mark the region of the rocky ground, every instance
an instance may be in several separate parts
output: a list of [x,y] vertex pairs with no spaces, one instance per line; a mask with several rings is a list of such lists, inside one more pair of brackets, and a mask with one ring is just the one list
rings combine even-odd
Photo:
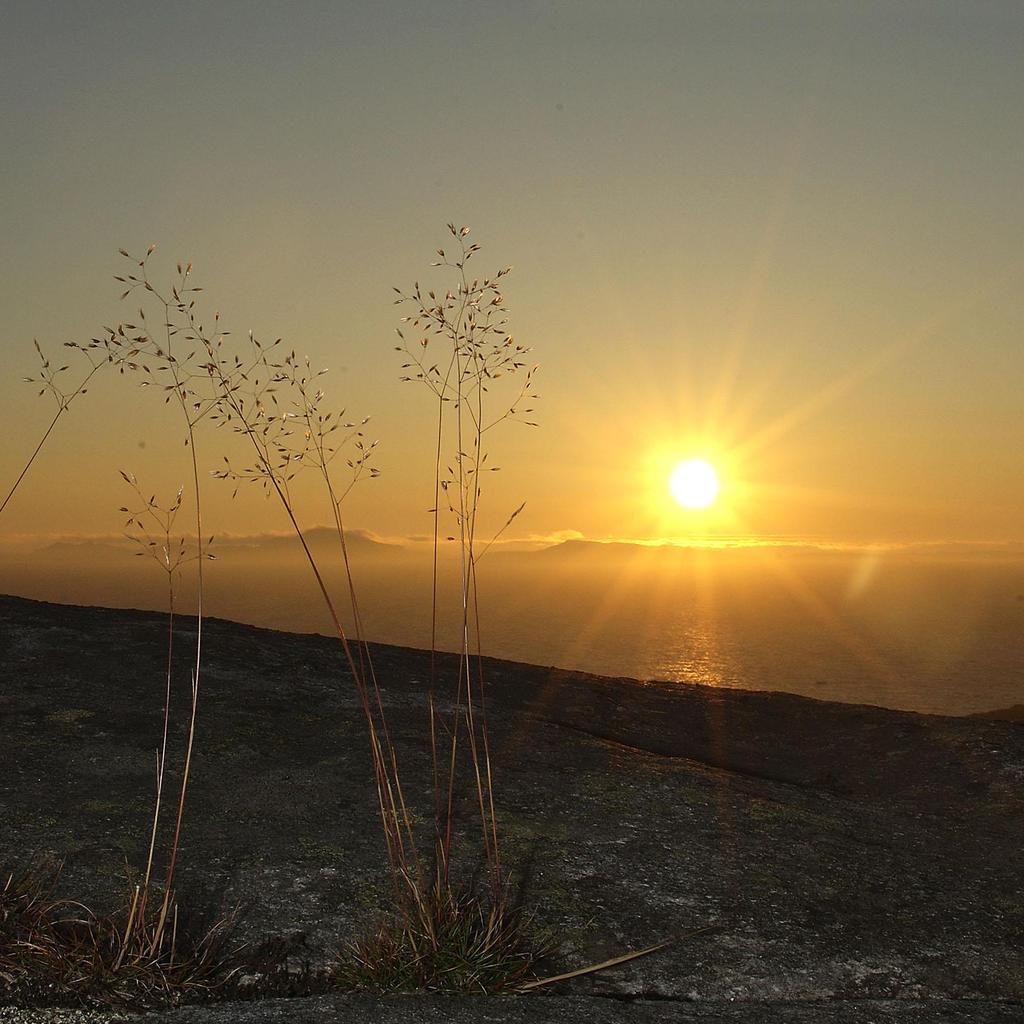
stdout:
[[[192,1024],[269,1021],[652,1021],[710,1022],[1024,1021],[1024,725],[1012,722],[931,717],[787,696],[598,677],[488,660],[492,748],[504,845],[539,919],[558,936],[557,971],[600,960],[708,925],[713,930],[620,968],[513,999],[335,996],[187,1007],[151,1019]],[[242,904],[245,937],[288,937],[320,964],[374,916],[386,884],[360,712],[336,642],[210,620],[204,631],[205,666],[192,805],[182,852],[181,895],[197,904]],[[158,614],[68,607],[0,597],[0,862],[17,863],[36,851],[65,858],[65,892],[96,904],[123,895],[125,864],[142,862],[161,719],[166,620]],[[417,806],[427,814],[425,701],[428,655],[379,645],[373,649],[400,759]],[[185,687],[195,622],[183,622],[177,641]],[[57,1012],[8,1009],[0,1020],[58,1020]]]

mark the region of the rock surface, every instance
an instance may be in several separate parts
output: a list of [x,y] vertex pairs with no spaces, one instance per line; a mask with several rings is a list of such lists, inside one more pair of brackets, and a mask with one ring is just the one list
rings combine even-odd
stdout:
[[[523,877],[529,904],[559,939],[558,971],[600,960],[708,925],[715,929],[624,966],[519,999],[335,996],[181,1008],[158,1019],[199,1024],[235,1021],[506,1021],[605,1020],[734,1022],[993,1021],[1024,1020],[1024,726],[1011,722],[931,717],[789,696],[597,677],[488,659],[488,710],[505,855]],[[193,794],[181,856],[180,894],[184,901],[242,903],[246,937],[301,937],[313,963],[322,963],[371,919],[387,883],[358,703],[336,642],[209,620],[204,627],[204,668]],[[162,709],[166,622],[160,614],[59,606],[0,597],[0,861],[17,862],[44,850],[65,858],[65,892],[94,903],[123,895],[125,865],[143,862]],[[425,693],[430,657],[423,652],[371,645],[410,799],[424,816],[429,812]],[[177,715],[180,722],[196,623],[182,619],[177,637]],[[441,657],[442,677],[451,677],[456,659]],[[473,836],[471,806],[464,827]]]

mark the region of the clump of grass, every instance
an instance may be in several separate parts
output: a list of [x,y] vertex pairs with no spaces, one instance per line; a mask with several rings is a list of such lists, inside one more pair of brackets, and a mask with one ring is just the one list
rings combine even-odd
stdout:
[[[490,463],[486,443],[492,430],[514,417],[529,427],[537,423],[521,416],[534,410],[523,404],[538,397],[532,392],[535,367],[527,368],[528,349],[509,334],[507,309],[499,282],[513,269],[507,266],[484,278],[469,278],[468,264],[482,247],[468,241],[470,227],[447,224],[457,250],[438,249],[432,265],[454,272],[455,284],[444,291],[422,288],[417,281],[409,294],[396,287],[396,304],[412,305],[415,311],[401,318],[398,350],[404,357],[402,381],[423,383],[436,400],[435,424],[436,434],[434,475],[431,672],[429,699],[437,832],[435,857],[442,882],[449,876],[457,767],[467,746],[480,819],[483,850],[489,866],[495,899],[501,886],[501,867],[487,721],[477,577],[478,562],[486,550],[523,511],[522,503],[485,546],[480,539],[485,476],[501,469]],[[437,754],[436,690],[438,684],[435,661],[438,607],[438,559],[445,513],[454,521],[454,531],[445,538],[459,546],[460,656],[447,758]],[[495,396],[506,382],[519,376],[510,401],[495,408]],[[414,345],[405,335],[410,329],[419,335]],[[450,448],[447,467],[444,458],[446,444]]]
[[[457,249],[450,255],[439,249],[433,265],[455,271],[455,285],[443,293],[421,288],[418,282],[409,295],[396,288],[399,303],[414,303],[417,312],[403,318],[398,349],[406,359],[403,380],[423,382],[436,399],[434,480],[431,668],[428,707],[434,813],[433,867],[426,871],[409,830],[410,855],[399,859],[394,911],[366,937],[346,947],[332,975],[338,987],[386,992],[423,990],[489,992],[517,990],[549,949],[517,904],[510,900],[501,862],[487,721],[476,569],[483,553],[523,510],[521,504],[486,545],[479,542],[484,475],[494,470],[483,440],[495,426],[532,409],[525,405],[532,397],[533,369],[524,370],[527,348],[516,343],[507,331],[507,312],[498,283],[511,268],[482,279],[470,279],[465,266],[481,247],[467,241],[470,228],[448,225]],[[451,516],[454,528],[446,540],[457,543],[461,649],[450,717],[438,714],[436,658],[438,619],[439,560],[444,516]],[[468,775],[480,824],[480,853],[487,868],[488,883],[458,890],[451,881],[457,780]],[[504,380],[521,376],[509,402],[494,410],[494,399]],[[405,337],[410,328],[422,332],[414,347]],[[445,467],[445,447],[452,449]]]
[[246,948],[233,941],[234,917],[226,914],[205,930],[179,919],[176,907],[168,927],[164,927],[156,907],[148,914],[140,903],[140,887],[136,887],[123,907],[111,915],[98,915],[80,903],[55,897],[60,865],[39,860],[23,870],[6,874],[0,893],[0,1000],[21,1006],[66,1005],[144,1009],[209,999],[226,990],[246,964]]
[[[52,395],[59,408],[0,508],[2,512],[60,419],[98,371],[106,364],[142,375],[144,386],[156,385],[168,404],[173,401],[181,413],[194,483],[196,537],[193,554],[184,538],[172,538],[174,521],[182,504],[183,488],[166,508],[143,494],[134,475],[122,471],[122,478],[136,490],[138,506],[121,506],[141,555],[151,555],[167,574],[168,600],[167,654],[162,733],[156,755],[156,792],[144,872],[120,912],[101,916],[83,904],[52,898],[56,875],[37,866],[8,875],[2,901],[4,926],[0,978],[10,989],[49,994],[56,1002],[79,999],[105,1004],[141,1006],[198,997],[226,984],[235,969],[227,966],[240,951],[230,946],[234,915],[224,915],[195,940],[179,928],[182,919],[174,887],[194,751],[202,656],[204,560],[211,557],[202,536],[202,508],[195,429],[213,406],[198,390],[208,375],[194,372],[194,352],[178,338],[170,317],[171,302],[149,281],[148,262],[156,248],[152,245],[141,259],[121,249],[121,255],[133,264],[133,272],[117,279],[127,286],[122,299],[138,289],[157,298],[164,314],[156,331],[149,331],[144,308],[138,308],[138,323],[121,323],[87,345],[67,343],[85,358],[89,370],[74,388],[62,383],[70,365],[54,367],[36,343],[42,366],[39,377],[26,379]],[[197,637],[192,671],[186,740],[172,836],[166,845],[163,887],[154,883],[167,762],[175,622],[175,579],[189,562],[197,563]],[[178,266],[178,277],[169,290],[176,304],[189,291],[190,266]]]
[[381,922],[371,934],[347,945],[332,972],[333,983],[343,990],[365,990],[384,994],[425,991],[491,994],[518,990],[523,983],[534,976],[538,963],[551,952],[552,944],[539,931],[530,917],[504,895],[494,902],[473,889],[458,893],[449,885],[439,885],[420,901],[410,901],[404,910]]

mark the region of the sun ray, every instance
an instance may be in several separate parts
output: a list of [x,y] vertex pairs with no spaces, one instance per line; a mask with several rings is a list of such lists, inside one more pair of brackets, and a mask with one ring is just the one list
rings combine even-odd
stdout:
[[735,447],[737,458],[746,459],[762,451],[829,406],[886,367],[903,358],[929,340],[953,318],[966,312],[983,299],[997,291],[1024,268],[1024,259],[1009,265],[994,278],[981,282],[893,342],[878,349],[843,375],[825,385],[817,392],[787,413],[777,418],[746,440]]

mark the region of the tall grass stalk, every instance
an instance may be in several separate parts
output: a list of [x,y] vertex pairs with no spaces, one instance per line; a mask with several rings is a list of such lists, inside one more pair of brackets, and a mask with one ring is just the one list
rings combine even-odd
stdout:
[[[39,376],[25,379],[56,399],[56,413],[0,506],[3,512],[61,419],[105,364],[146,374],[145,384],[156,383],[163,372],[166,403],[175,398],[183,415],[191,458],[196,507],[196,555],[186,555],[185,540],[172,544],[171,530],[182,501],[182,489],[167,509],[142,495],[135,477],[122,471],[123,478],[134,488],[142,505],[133,510],[123,507],[144,554],[152,554],[168,574],[167,660],[161,737],[156,756],[156,793],[142,882],[134,886],[123,912],[101,918],[81,903],[52,899],[59,868],[32,868],[9,876],[0,897],[4,929],[0,939],[0,977],[13,986],[116,1004],[127,1002],[140,1007],[179,999],[183,993],[208,993],[225,986],[240,969],[242,948],[229,945],[235,917],[227,914],[198,938],[186,936],[174,895],[175,866],[180,845],[194,745],[202,652],[203,559],[208,557],[202,535],[202,509],[194,428],[213,406],[198,395],[193,383],[207,379],[190,371],[191,352],[181,361],[172,350],[173,326],[165,314],[162,343],[146,329],[144,309],[139,310],[140,326],[124,323],[86,344],[64,343],[84,356],[89,367],[75,388],[65,389],[62,378],[71,365],[54,367],[35,342],[42,365]],[[173,838],[169,847],[161,904],[154,914],[149,908],[167,768],[175,619],[174,579],[185,563],[197,561],[197,644],[191,676],[191,698],[184,760]],[[139,287],[159,298],[166,313],[170,305],[147,279],[146,266],[155,246],[139,261],[121,249],[121,255],[135,263],[134,272],[116,279],[128,285],[122,299]],[[178,267],[179,280],[171,294],[179,295],[192,269]],[[162,540],[153,539],[152,527]]]
[[[335,602],[296,515],[289,482],[307,463],[311,437],[304,431],[298,443],[292,426],[306,400],[280,399],[277,392],[298,379],[308,383],[309,376],[296,376],[297,358],[293,351],[274,363],[259,341],[250,334],[250,344],[263,374],[240,374],[238,356],[230,360],[221,350],[223,336],[208,337],[193,317],[193,331],[206,347],[209,360],[206,368],[219,394],[220,405],[213,419],[232,428],[246,439],[255,455],[255,463],[236,471],[225,455],[225,468],[214,473],[221,478],[258,482],[278,499],[304,553],[330,617],[354,681],[367,728],[381,817],[391,867],[399,871],[404,867],[407,814],[401,801],[400,788],[390,766],[394,760],[375,709],[382,707],[375,677],[366,672],[365,646],[357,631],[355,653]],[[343,426],[362,437],[362,432],[332,415],[312,411],[327,436]],[[334,518],[341,523],[340,500],[331,487],[327,461],[322,468],[331,495]],[[347,556],[344,561],[351,595],[355,593]],[[314,397],[318,406],[323,394],[318,390]],[[342,529],[341,540],[343,554],[347,554]],[[280,339],[269,348],[277,348]]]
[[[361,424],[343,422],[341,416],[320,411],[324,393],[311,387],[316,374],[292,352],[279,357],[280,338],[267,348],[252,334],[244,358],[230,348],[229,333],[220,329],[218,316],[213,317],[214,330],[207,331],[196,311],[194,298],[178,289],[165,309],[171,329],[204,354],[201,368],[210,387],[210,404],[197,410],[198,415],[219,426],[228,426],[243,437],[256,457],[252,464],[236,472],[226,455],[224,469],[213,473],[224,478],[258,482],[278,499],[301,546],[341,644],[355,684],[366,723],[388,858],[396,878],[408,881],[415,876],[415,850],[411,822],[397,770],[397,761],[386,725],[381,697],[368,648],[362,637],[361,622],[344,535],[341,508],[345,493],[364,473],[377,474],[367,466],[374,446],[365,442]],[[347,579],[355,631],[354,650],[322,571],[299,522],[291,495],[291,479],[306,465],[318,468],[327,491]],[[356,455],[348,460],[353,479],[342,492],[336,486],[330,469],[335,457],[348,444],[356,445]],[[335,438],[338,429],[347,432]]]
[[[416,284],[408,295],[396,287],[397,303],[412,303],[416,311],[402,318],[397,349],[406,359],[403,380],[423,383],[436,398],[436,436],[434,491],[430,719],[432,749],[436,750],[436,662],[441,514],[453,515],[458,533],[446,538],[459,544],[460,652],[454,716],[451,727],[442,799],[435,795],[436,857],[441,884],[449,885],[456,785],[461,743],[466,742],[481,825],[483,849],[490,868],[495,899],[501,891],[502,872],[487,717],[477,576],[479,558],[523,510],[521,504],[483,548],[478,545],[484,474],[500,468],[486,465],[490,454],[484,448],[485,435],[512,416],[533,427],[537,424],[519,414],[533,412],[524,403],[537,397],[532,391],[535,368],[526,369],[525,357],[530,349],[516,343],[508,331],[507,309],[498,283],[512,268],[506,267],[491,277],[469,279],[467,265],[481,247],[467,241],[471,229],[448,224],[456,251],[438,250],[433,266],[454,270],[456,285],[442,294]],[[497,381],[523,372],[524,379],[511,401],[492,412]],[[451,463],[442,471],[445,443],[454,444]],[[435,794],[442,790],[435,752]],[[411,346],[405,331],[414,331],[418,336]],[[434,359],[438,341],[442,347],[441,358]]]
[[64,347],[74,350],[86,361],[88,368],[76,386],[65,390],[61,376],[71,369],[70,363],[54,368],[36,339],[33,343],[41,363],[40,371],[38,376],[24,378],[25,382],[38,386],[40,396],[49,393],[56,402],[57,408],[49,424],[0,504],[0,515],[4,511],[36,460],[59,422],[77,398],[87,393],[90,382],[99,370],[113,359],[105,340],[95,339],[85,344],[72,341],[65,342]]
[[[194,295],[203,289],[190,286],[191,264],[178,264],[176,278],[167,297],[149,280],[148,263],[156,247],[151,245],[140,259],[123,249],[119,252],[132,266],[131,271],[114,278],[125,285],[122,300],[138,291],[152,295],[159,304],[163,319],[155,333],[149,329],[144,307],[138,309],[139,323],[120,323],[116,329],[107,329],[107,346],[119,352],[119,371],[123,374],[128,370],[143,375],[142,386],[158,388],[164,395],[165,405],[174,400],[182,416],[185,445],[189,451],[195,512],[196,562],[196,644],[191,672],[190,699],[182,772],[178,793],[173,836],[169,845],[163,885],[163,900],[152,940],[154,953],[163,938],[174,900],[174,884],[192,768],[201,682],[205,583],[203,565],[206,554],[203,536],[203,509],[196,441],[196,427],[215,408],[215,401],[199,389],[207,380],[205,373],[197,371],[197,354],[172,321],[172,311],[185,301],[194,304]],[[147,884],[141,896],[141,911],[144,915],[149,892],[147,868]],[[162,789],[158,795],[158,815]],[[175,511],[180,505],[180,491]]]
[[[165,507],[159,504],[154,496],[146,497],[135,475],[121,470],[121,476],[135,493],[137,501],[134,507],[122,506],[120,511],[126,514],[125,529],[132,531],[126,535],[138,546],[137,557],[150,557],[165,572],[167,591],[167,640],[163,714],[160,744],[157,752],[154,809],[142,883],[135,888],[127,929],[128,934],[145,927],[155,859],[167,761],[172,687],[176,600],[175,582],[184,566],[203,557],[209,559],[215,557],[208,551],[192,552],[184,536],[174,536],[175,519],[182,505],[184,488],[179,488],[172,502]],[[163,938],[156,929],[150,941],[156,944],[150,952],[155,953]],[[165,922],[168,910],[161,904],[159,919]]]
[[[363,940],[349,945],[336,970],[342,985],[381,991],[438,990],[491,992],[517,990],[551,946],[511,897],[502,869],[487,716],[477,576],[479,558],[523,510],[521,504],[485,546],[478,545],[484,473],[498,468],[487,465],[484,436],[498,424],[527,410],[523,405],[532,395],[533,369],[527,371],[515,397],[492,414],[492,392],[499,379],[523,371],[527,349],[515,343],[507,329],[506,311],[497,281],[510,271],[507,267],[490,278],[469,280],[466,265],[480,247],[466,241],[470,228],[448,225],[458,251],[449,256],[440,248],[433,265],[454,270],[457,284],[442,295],[416,284],[409,295],[396,288],[398,303],[413,303],[416,312],[402,318],[397,349],[406,357],[403,380],[423,382],[436,399],[433,520],[431,646],[428,716],[434,807],[434,864],[430,878],[417,874],[416,900]],[[453,713],[446,722],[439,713],[438,640],[443,515],[452,515],[457,529],[445,539],[457,543],[460,604],[460,647]],[[459,890],[453,881],[456,794],[461,767],[468,767],[480,820],[482,847],[490,884],[489,898],[473,888]],[[405,336],[408,330],[419,334],[412,346]],[[446,727],[449,734],[446,751],[440,734]],[[444,453],[453,448],[447,467]]]

